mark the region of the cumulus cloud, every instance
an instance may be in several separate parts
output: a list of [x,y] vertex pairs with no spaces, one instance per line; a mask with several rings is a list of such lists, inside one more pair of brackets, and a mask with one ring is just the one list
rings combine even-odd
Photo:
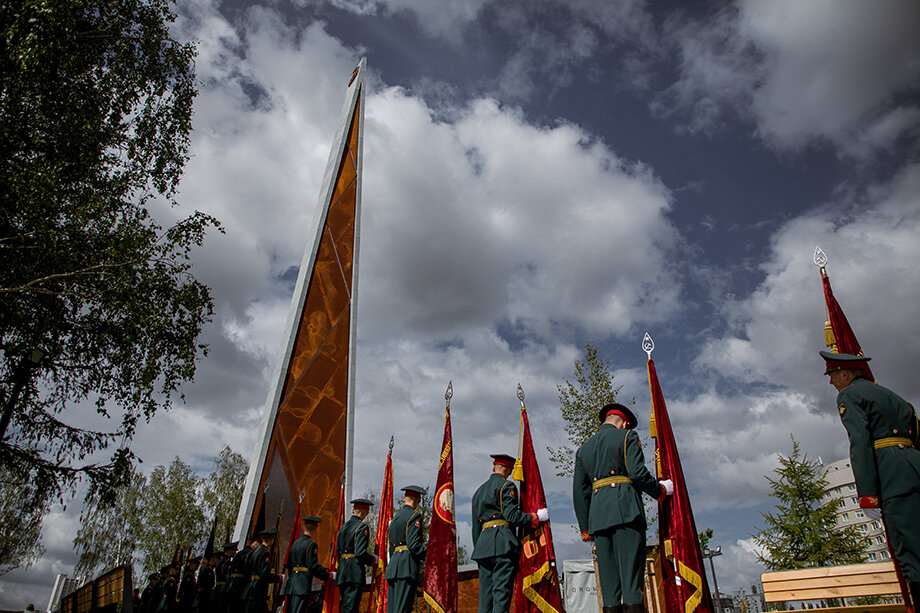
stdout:
[[816,144],[830,143],[843,154],[863,160],[877,151],[891,150],[905,135],[916,134],[918,109],[915,99],[920,68],[920,7],[909,0],[887,3],[882,7],[854,1],[800,3],[792,1],[765,3],[743,0],[703,18],[684,15],[670,20],[664,42],[672,45],[679,60],[679,77],[656,98],[653,108],[664,116],[683,115],[685,128],[706,133],[720,128],[733,116],[749,117],[763,141],[779,151],[798,151]]

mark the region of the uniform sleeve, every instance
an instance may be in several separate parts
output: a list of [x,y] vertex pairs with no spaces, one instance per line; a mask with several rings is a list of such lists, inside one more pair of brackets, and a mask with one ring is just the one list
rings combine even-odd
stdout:
[[653,498],[659,498],[663,492],[663,488],[647,469],[638,434],[633,430],[629,430],[624,441],[625,448],[626,466],[628,476],[633,480],[633,485]]
[[325,581],[329,579],[329,575],[325,567],[320,564],[318,560],[316,544],[311,542],[305,553],[305,566],[310,569],[311,575]]
[[575,460],[572,495],[573,497],[573,504],[578,525],[580,531],[584,534],[588,534],[589,518],[589,514],[592,491],[591,478],[584,461],[577,452]]
[[472,510],[471,517],[472,528],[471,529],[473,545],[475,547],[477,541],[482,530],[482,523],[477,513],[476,506],[475,495],[471,507]]
[[513,482],[507,481],[501,486],[500,494],[502,514],[506,521],[513,526],[533,528],[537,527],[539,524],[535,514],[526,513],[521,510],[520,501],[516,487]]
[[355,533],[355,556],[359,558],[364,565],[369,565],[374,563],[374,557],[367,552],[369,543],[369,527],[365,524],[361,525]]
[[410,518],[407,528],[406,536],[407,546],[411,553],[417,558],[423,557],[425,552],[422,537],[422,515],[417,512]]
[[849,440],[851,465],[856,483],[858,497],[879,496],[880,492],[879,480],[872,443],[864,399],[845,390],[838,394],[837,401],[841,420],[847,432]]

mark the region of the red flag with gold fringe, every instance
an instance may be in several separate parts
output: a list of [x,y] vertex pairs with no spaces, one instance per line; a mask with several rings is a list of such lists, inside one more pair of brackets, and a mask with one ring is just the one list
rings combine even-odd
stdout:
[[712,613],[713,603],[707,583],[697,532],[675,439],[653,361],[649,356],[647,363],[648,378],[653,412],[650,425],[651,435],[655,440],[655,462],[658,480],[672,479],[675,492],[659,504],[658,532],[659,536],[659,551],[663,554],[662,569],[666,611],[677,613]]
[[384,479],[380,498],[374,549],[374,553],[378,556],[377,564],[372,568],[372,589],[369,609],[369,613],[385,613],[387,606],[387,585],[385,579],[385,574],[389,551],[388,526],[393,517],[393,469],[391,456],[394,442],[392,436],[385,466]]
[[327,569],[330,574],[330,578],[323,583],[323,594],[322,613],[340,613],[340,595],[332,575],[337,569],[338,558],[336,554],[337,548],[337,536],[343,524],[345,512],[344,477],[343,479],[340,491],[338,512],[336,522],[336,524],[330,544],[329,555]]
[[452,386],[449,386],[446,396],[447,402],[444,433],[442,443],[436,487],[432,502],[432,509],[422,591],[425,600],[435,613],[456,613],[458,604],[457,541],[456,537],[453,474],[452,437],[449,400],[452,395]]
[[[550,522],[546,521],[534,529],[522,528],[521,550],[515,588],[514,613],[561,613],[563,608]],[[539,509],[547,507],[545,493],[533,445],[527,412],[523,402],[523,391],[518,387],[521,400],[521,454],[520,458],[523,474],[520,483],[520,498],[523,512],[534,513]]]

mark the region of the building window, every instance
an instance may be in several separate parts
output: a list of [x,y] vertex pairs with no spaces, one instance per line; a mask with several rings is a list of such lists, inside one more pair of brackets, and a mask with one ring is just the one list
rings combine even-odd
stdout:
[[870,553],[868,557],[869,560],[872,561],[876,561],[877,559],[877,555],[874,553]]
[[841,521],[845,521],[849,519],[849,513],[847,512],[845,512],[841,514],[840,513],[840,517]]
[[882,553],[881,551],[881,555],[883,559],[889,559],[889,555],[888,552],[883,551]]
[[851,497],[851,500],[852,504],[858,504],[858,501],[856,497]]
[[873,529],[877,530],[880,529],[880,525],[878,521],[874,521],[872,524]]
[[881,536],[877,536],[876,539],[875,538],[877,544],[881,544],[884,543],[884,538]]
[[861,510],[856,510],[855,512],[855,516],[858,518],[862,518],[865,517],[864,512]]

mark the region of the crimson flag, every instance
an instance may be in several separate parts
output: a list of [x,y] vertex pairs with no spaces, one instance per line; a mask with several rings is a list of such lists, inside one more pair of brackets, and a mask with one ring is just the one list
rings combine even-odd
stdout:
[[458,604],[457,544],[455,518],[453,471],[452,436],[449,401],[446,408],[445,425],[439,462],[439,466],[435,493],[433,498],[424,576],[423,595],[426,601],[435,613],[456,613]]
[[[282,566],[282,573],[286,570],[288,566],[291,547],[297,538],[297,533],[301,523],[301,501],[298,501],[295,511],[292,528]],[[283,610],[288,612],[289,606],[289,602],[288,595],[285,593]]]
[[393,517],[393,470],[391,457],[393,442],[391,437],[390,447],[386,461],[384,479],[380,499],[374,548],[374,552],[378,557],[377,563],[372,570],[372,597],[370,601],[369,613],[385,613],[387,606],[387,585],[385,579],[385,574],[389,550],[388,527]]
[[651,435],[655,440],[655,462],[659,480],[672,479],[675,492],[659,504],[659,551],[663,554],[662,569],[666,611],[677,613],[711,613],[713,609],[712,598],[708,587],[694,519],[674,436],[653,360],[648,358],[647,367],[653,414],[651,424]]
[[322,613],[340,613],[340,595],[331,574],[337,570],[338,556],[336,555],[337,547],[337,537],[344,521],[345,509],[344,479],[340,491],[338,512],[329,551],[329,560],[327,564],[327,570],[330,574],[330,578],[323,583],[323,596]]
[[[823,265],[820,270],[827,312],[833,338],[826,338],[827,346],[831,348],[832,352],[863,356],[862,350],[846,317],[833,294],[828,276]],[[888,542],[889,554],[895,569],[907,613],[914,613],[909,594],[909,588],[898,563],[890,539],[887,539],[887,525],[886,528],[886,538]],[[863,370],[869,379],[874,381],[875,379],[867,363],[863,363]]]
[[[514,609],[515,613],[561,613],[563,609],[550,523],[543,522],[536,528],[522,528],[521,550],[516,580]],[[522,400],[521,417],[521,434],[522,440],[521,461],[524,477],[520,484],[520,498],[523,512],[534,513],[539,509],[547,507],[545,493],[533,446],[527,413]]]
[[[852,355],[863,356],[862,350],[846,317],[835,298],[832,291],[829,279],[823,266],[821,272],[825,301],[833,338],[827,338],[827,344],[834,353],[847,353]],[[864,364],[863,369],[870,380],[875,380],[868,365]]]

